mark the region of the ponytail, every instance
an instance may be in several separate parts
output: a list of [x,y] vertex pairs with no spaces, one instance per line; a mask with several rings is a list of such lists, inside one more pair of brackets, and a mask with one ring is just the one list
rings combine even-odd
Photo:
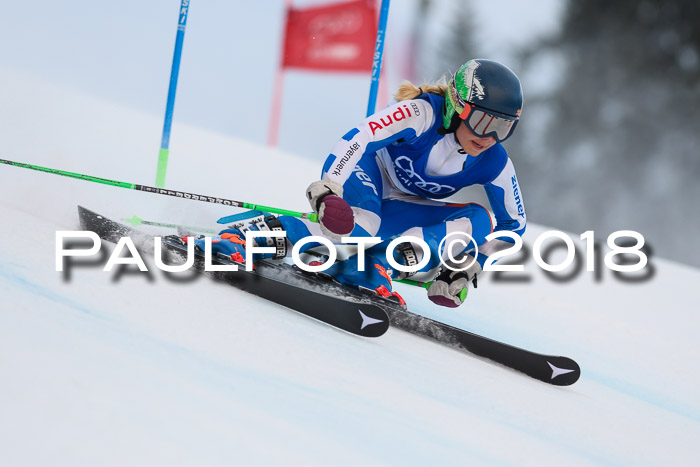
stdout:
[[434,85],[424,84],[422,86],[418,87],[409,82],[403,82],[393,97],[398,101],[413,99],[424,93],[428,93],[437,95],[443,97],[446,95],[447,86],[443,84],[438,84]]

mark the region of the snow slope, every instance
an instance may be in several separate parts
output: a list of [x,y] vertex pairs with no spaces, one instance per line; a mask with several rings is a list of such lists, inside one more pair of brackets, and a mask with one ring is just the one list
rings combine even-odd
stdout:
[[[458,311],[431,307],[421,290],[398,286],[413,311],[525,348],[575,357],[584,371],[581,380],[570,388],[554,388],[480,359],[473,358],[393,329],[378,340],[356,338],[231,288],[185,272],[178,281],[160,273],[102,272],[100,265],[73,267],[68,275],[55,272],[55,231],[77,228],[77,203],[116,218],[137,215],[145,219],[211,227],[215,218],[232,212],[224,207],[146,194],[0,165],[0,297],[0,463],[13,466],[38,465],[540,465],[696,465],[700,460],[700,402],[697,395],[700,324],[690,287],[700,280],[699,271],[653,258],[654,278],[636,285],[619,281],[607,270],[599,283],[587,272],[566,283],[555,283],[527,262],[528,283],[501,283],[487,278]],[[138,113],[117,104],[74,93],[11,70],[0,70],[0,157],[135,183],[153,184],[161,123],[160,117]],[[168,185],[176,189],[304,210],[303,190],[321,167],[299,157],[174,123]],[[524,238],[530,244],[545,228],[532,226]]]

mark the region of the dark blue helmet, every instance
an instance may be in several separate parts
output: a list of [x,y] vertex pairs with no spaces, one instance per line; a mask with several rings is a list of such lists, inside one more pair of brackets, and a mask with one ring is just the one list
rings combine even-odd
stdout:
[[482,59],[473,59],[462,65],[448,83],[443,118],[443,124],[446,130],[455,131],[461,119],[474,132],[479,136],[495,136],[498,141],[502,141],[511,135],[520,116],[523,102],[522,88],[519,80],[515,73],[507,67],[495,61]]

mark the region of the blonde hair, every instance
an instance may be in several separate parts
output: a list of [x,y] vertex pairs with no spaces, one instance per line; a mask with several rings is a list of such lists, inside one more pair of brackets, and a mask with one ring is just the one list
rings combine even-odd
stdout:
[[403,82],[400,86],[396,93],[394,94],[394,98],[398,101],[413,99],[424,93],[428,93],[438,95],[442,97],[446,96],[447,86],[443,84],[436,84],[432,85],[428,84],[424,84],[418,87],[409,82]]

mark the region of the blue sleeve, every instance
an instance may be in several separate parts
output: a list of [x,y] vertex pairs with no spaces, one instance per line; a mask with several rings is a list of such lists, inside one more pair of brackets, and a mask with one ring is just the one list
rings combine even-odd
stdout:
[[434,116],[433,108],[429,102],[420,99],[399,102],[380,111],[366,119],[362,124],[346,133],[336,144],[324,164],[322,178],[332,180],[343,185],[360,159],[366,155],[372,154],[400,139],[410,142],[413,141],[430,128],[433,122]]
[[[508,230],[522,236],[524,234],[526,226],[526,215],[522,196],[512,161],[509,158],[508,161],[499,175],[491,182],[485,185],[485,190],[489,200],[493,212],[496,219],[496,226],[494,231],[499,231]],[[502,240],[506,242],[513,243],[510,239],[504,237]]]

